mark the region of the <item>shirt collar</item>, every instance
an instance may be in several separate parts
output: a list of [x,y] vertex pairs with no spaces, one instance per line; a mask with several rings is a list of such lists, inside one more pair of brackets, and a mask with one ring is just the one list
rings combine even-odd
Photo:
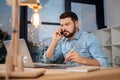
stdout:
[[80,29],[77,34],[74,38],[74,39],[78,40],[80,38],[82,31]]

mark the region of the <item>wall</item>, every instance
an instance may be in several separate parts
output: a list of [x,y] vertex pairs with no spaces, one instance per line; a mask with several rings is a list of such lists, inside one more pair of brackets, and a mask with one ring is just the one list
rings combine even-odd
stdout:
[[6,0],[0,0],[0,29],[2,29],[4,31],[9,33],[10,34],[12,30],[11,27],[12,29],[11,25],[12,27],[11,22],[11,7],[7,5]]
[[107,27],[111,27],[120,26],[120,0],[104,0],[104,8],[105,20],[105,24]]
[[[59,16],[63,11],[64,13],[64,0],[41,0],[41,3],[43,7],[40,11],[39,9],[39,14],[40,12],[42,22],[57,22],[58,24],[59,20]],[[32,11],[29,7],[28,9],[28,20],[30,20],[32,13]]]
[[79,23],[80,26],[79,27],[81,30],[91,32],[97,30],[96,19],[96,10],[95,12],[96,8],[95,5],[86,4],[73,2],[71,4],[71,10],[77,14],[78,15]]

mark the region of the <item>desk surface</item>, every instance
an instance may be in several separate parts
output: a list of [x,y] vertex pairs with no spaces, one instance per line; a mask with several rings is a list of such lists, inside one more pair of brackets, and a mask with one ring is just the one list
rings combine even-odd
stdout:
[[[88,79],[95,80],[120,80],[120,68],[103,68],[101,69],[96,71],[84,73],[80,72],[82,73],[78,72],[68,72],[64,69],[46,69],[46,73],[45,71],[44,75],[36,77],[37,78],[16,78],[18,79],[14,78],[11,78],[11,80],[90,80]],[[0,65],[0,69],[4,68],[3,67],[3,65]]]

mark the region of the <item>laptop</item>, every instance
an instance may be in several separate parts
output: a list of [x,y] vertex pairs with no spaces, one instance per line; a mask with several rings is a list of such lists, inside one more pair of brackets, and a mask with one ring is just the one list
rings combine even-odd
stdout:
[[[20,53],[23,58],[22,61],[23,59],[24,67],[34,68],[32,67],[39,68],[57,68],[64,69],[70,67],[75,67],[73,65],[59,64],[51,64],[47,63],[49,64],[38,62],[40,63],[34,63],[32,60],[32,58],[29,51],[25,41],[24,39],[19,39],[19,55]],[[9,41],[4,41],[5,49],[6,47],[7,53],[8,53],[11,40],[7,40]]]

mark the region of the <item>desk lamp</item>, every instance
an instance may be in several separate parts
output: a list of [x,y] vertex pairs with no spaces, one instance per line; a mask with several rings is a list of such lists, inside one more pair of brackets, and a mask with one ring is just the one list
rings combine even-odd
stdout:
[[[6,79],[8,80],[9,77],[37,77],[37,76],[42,74],[46,71],[42,69],[40,69],[42,70],[38,69],[37,70],[32,68],[26,70],[23,65],[22,57],[19,52],[19,6],[28,6],[33,9],[33,10],[35,13],[36,16],[36,12],[40,9],[43,8],[38,4],[40,4],[39,0],[7,0],[9,6],[10,5],[12,8],[12,36],[9,48],[9,50],[6,57],[6,64],[5,62],[6,66],[6,73],[0,73],[4,75],[5,75]],[[35,27],[39,26],[37,25],[39,24],[34,24],[35,19],[32,19],[32,22]]]

